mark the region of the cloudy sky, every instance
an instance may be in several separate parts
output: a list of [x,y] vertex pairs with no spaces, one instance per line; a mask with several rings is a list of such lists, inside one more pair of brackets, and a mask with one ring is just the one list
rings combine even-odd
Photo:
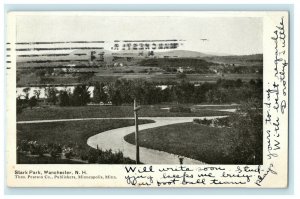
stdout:
[[[203,52],[211,52],[223,54],[228,54],[239,55],[263,53],[263,22],[261,18],[247,17],[218,17],[168,16],[124,16],[113,16],[78,15],[74,14],[65,16],[57,15],[26,15],[17,17],[17,42],[44,42],[67,41],[98,41],[103,40],[108,42],[116,40],[152,40],[175,39],[181,39],[186,40],[182,49]],[[208,39],[208,41],[203,41],[200,39]]]

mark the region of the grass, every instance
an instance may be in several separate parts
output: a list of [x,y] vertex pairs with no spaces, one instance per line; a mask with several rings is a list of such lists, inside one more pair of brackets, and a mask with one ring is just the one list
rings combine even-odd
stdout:
[[[216,82],[218,79],[223,78],[221,79],[235,80],[240,79],[243,81],[248,81],[252,79],[262,79],[262,75],[260,74],[226,74],[222,77],[216,74],[187,74],[185,80],[189,82]],[[180,82],[182,80],[178,78],[176,74],[158,74],[156,75],[151,76],[151,81],[157,82],[174,81]]]
[[[85,118],[92,118],[129,117],[134,117],[133,112],[133,106],[95,106],[73,107],[67,107],[51,106],[46,108],[38,107],[34,107],[33,109],[25,108],[21,114],[17,114],[17,121],[43,120],[49,119],[62,119]],[[169,107],[170,105],[150,105],[146,106],[142,106],[142,109],[140,109],[139,114],[140,117],[190,117],[213,116],[219,116],[226,115],[231,114],[223,111],[211,110],[205,110],[197,111],[189,113],[182,113],[170,112],[165,109],[160,109],[163,107]]]
[[[90,121],[83,121],[61,122],[46,123],[24,124],[17,124],[17,142],[23,140],[27,140],[36,141],[40,144],[49,144],[51,143],[59,145],[64,146],[64,145],[73,147],[84,154],[86,154],[90,148],[87,144],[87,140],[89,137],[108,130],[118,128],[134,125],[134,120],[92,120]],[[21,161],[27,161],[22,163],[29,163],[32,161],[38,161],[33,159],[31,160],[26,160],[30,158],[25,158],[21,156]],[[140,124],[149,123],[153,122],[150,120],[140,120]],[[52,161],[52,159],[45,157],[40,161]]]
[[[209,164],[235,164],[234,159],[239,158],[240,164],[251,164],[251,162],[247,162],[246,157],[237,154],[235,150],[236,143],[232,139],[238,131],[235,131],[229,128],[218,128],[212,127],[191,123],[183,123],[181,124],[175,124],[141,131],[139,136],[140,142],[140,146],[167,152],[199,160]],[[134,134],[125,135],[125,140],[134,145]],[[237,156],[239,157],[232,157]]]

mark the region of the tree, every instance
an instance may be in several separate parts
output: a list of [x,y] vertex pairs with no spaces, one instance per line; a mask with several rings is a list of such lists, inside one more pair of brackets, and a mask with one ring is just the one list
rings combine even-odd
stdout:
[[59,97],[59,105],[62,106],[69,106],[70,104],[70,97],[68,92],[66,91],[60,91],[59,94],[58,99]]
[[37,105],[37,100],[35,96],[33,96],[29,99],[28,104],[31,109],[33,109],[31,108]]
[[122,104],[122,98],[119,90],[117,90],[113,95],[111,100],[113,105],[117,105],[117,106]]
[[98,84],[100,83],[97,82],[94,89],[93,94],[93,100],[95,103],[104,102],[102,103],[107,103],[108,99],[108,96],[104,89],[104,84],[102,83]]
[[76,86],[71,97],[71,104],[75,106],[83,106],[87,104],[90,100],[90,92],[88,90],[89,87],[85,86],[87,85],[78,85],[80,86]]
[[25,94],[25,100],[29,100],[29,93],[31,89],[30,87],[27,87],[23,89],[23,91]]
[[[232,120],[233,122],[233,126],[232,130],[238,131],[232,139],[232,141],[236,147],[233,152],[238,154],[233,157],[246,157],[249,164],[262,164],[263,144],[263,124],[262,105],[259,100],[250,99],[246,103],[242,103],[236,115],[234,115]],[[235,159],[235,163],[239,163],[240,158]]]
[[58,100],[57,96],[57,92],[58,92],[56,88],[54,87],[46,87],[45,90],[45,95],[47,99],[47,102],[50,103],[54,104],[55,105]]
[[34,94],[37,100],[40,98],[41,90],[34,90]]
[[16,100],[17,110],[17,114],[23,113],[22,112],[25,107],[25,103],[23,102],[26,100],[22,99],[21,100],[21,96],[18,96]]

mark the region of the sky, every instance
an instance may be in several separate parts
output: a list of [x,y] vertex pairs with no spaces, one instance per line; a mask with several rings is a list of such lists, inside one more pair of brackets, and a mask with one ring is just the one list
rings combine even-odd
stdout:
[[[168,16],[110,16],[78,15],[74,14],[65,16],[59,15],[25,15],[17,17],[17,42],[29,42],[80,41],[97,41],[102,40],[106,41],[123,40],[147,40],[180,39],[185,40],[184,46],[181,47],[182,50],[189,50],[207,53],[212,52],[218,54],[241,55],[263,53],[263,22],[262,18],[257,17],[220,17]],[[200,40],[207,39],[207,41]]]

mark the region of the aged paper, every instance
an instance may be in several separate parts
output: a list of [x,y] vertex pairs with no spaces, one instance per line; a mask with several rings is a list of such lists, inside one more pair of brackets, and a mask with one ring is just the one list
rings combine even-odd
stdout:
[[6,135],[7,185],[13,187],[219,187],[286,188],[288,180],[288,79],[289,57],[289,16],[287,11],[267,12],[14,12],[8,13],[6,51],[7,99],[7,130]]

